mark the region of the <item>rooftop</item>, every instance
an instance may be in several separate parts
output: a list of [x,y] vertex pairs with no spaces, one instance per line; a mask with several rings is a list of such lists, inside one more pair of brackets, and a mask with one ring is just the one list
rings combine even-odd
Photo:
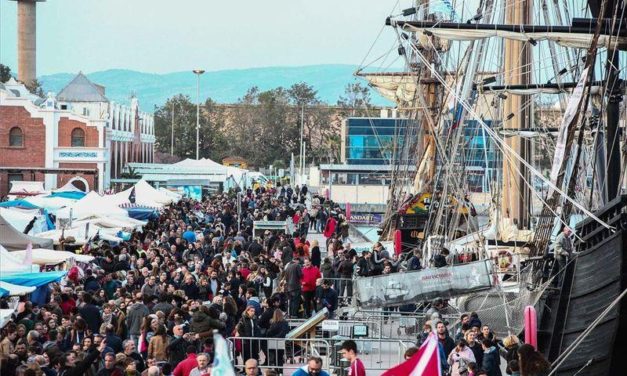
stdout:
[[105,95],[105,88],[92,82],[80,71],[73,80],[61,90],[57,97],[58,101],[73,102],[109,102]]

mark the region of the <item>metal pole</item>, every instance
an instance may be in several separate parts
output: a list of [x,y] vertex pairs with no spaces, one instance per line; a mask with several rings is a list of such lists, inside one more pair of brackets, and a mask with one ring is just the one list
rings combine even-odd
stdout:
[[175,109],[174,100],[172,103],[171,126],[171,154],[173,157],[174,143],[174,113]]
[[303,161],[303,145],[304,117],[304,104],[302,104],[301,107],[301,117],[300,138],[300,145],[299,160],[300,158],[299,165],[299,182],[302,178],[304,166]]
[[[301,179],[304,179],[305,164],[306,156],[306,143],[304,140],[303,145],[303,154],[302,158],[303,162],[303,170],[301,175]],[[300,184],[304,184],[304,180],[300,182],[302,183]]]
[[199,82],[200,74],[197,74],[197,116],[196,133],[196,158],[198,161],[199,157],[199,108],[200,104],[199,91]]

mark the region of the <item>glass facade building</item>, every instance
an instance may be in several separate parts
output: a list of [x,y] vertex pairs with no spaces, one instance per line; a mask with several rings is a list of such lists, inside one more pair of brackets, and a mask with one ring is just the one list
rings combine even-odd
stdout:
[[368,165],[405,164],[415,164],[415,155],[410,156],[408,160],[403,160],[399,157],[402,155],[403,145],[405,141],[408,127],[414,125],[413,120],[393,118],[350,118],[345,121],[343,148],[344,163],[351,165]]

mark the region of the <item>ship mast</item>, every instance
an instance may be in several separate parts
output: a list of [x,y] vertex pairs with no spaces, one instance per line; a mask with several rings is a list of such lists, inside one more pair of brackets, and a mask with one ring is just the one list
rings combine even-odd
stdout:
[[[529,181],[529,174],[525,166],[520,162],[503,153],[503,186],[501,212],[502,218],[508,225],[514,225],[519,229],[529,229],[530,191],[525,181]],[[531,81],[531,50],[527,42],[507,39],[504,42],[504,79],[508,85],[527,84]],[[529,129],[532,122],[532,114],[528,96],[509,95],[505,101],[503,108],[503,128],[510,130]],[[505,24],[512,25],[528,25],[532,23],[532,1],[506,0],[505,15]],[[531,157],[529,141],[517,136],[506,139],[512,150],[527,160]]]

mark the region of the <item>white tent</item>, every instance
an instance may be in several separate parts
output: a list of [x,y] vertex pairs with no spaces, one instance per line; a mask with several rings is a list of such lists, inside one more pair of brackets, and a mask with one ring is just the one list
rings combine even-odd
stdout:
[[52,230],[38,234],[38,237],[53,240],[55,245],[60,244],[59,240],[63,234],[67,240],[68,237],[72,237],[76,240],[72,245],[83,245],[92,238],[99,234],[100,239],[115,242],[120,242],[123,240],[116,236],[118,229],[109,229],[100,227],[94,224],[89,224],[89,226],[84,225],[64,230],[66,231],[58,230]]
[[179,201],[182,197],[182,195],[176,192],[174,192],[165,188],[161,187],[157,190],[162,193],[166,195],[172,199],[175,203]]
[[33,181],[11,181],[11,187],[9,195],[17,195],[15,196],[28,195],[41,194],[46,192],[43,182]]
[[[82,262],[86,263],[94,260],[93,256],[77,254],[70,252],[45,249],[32,249],[32,260],[33,264],[42,265],[56,265],[74,258],[78,262]],[[18,251],[10,252],[11,255],[19,258],[24,259],[26,255],[26,250]]]
[[3,328],[10,321],[11,317],[15,311],[14,309],[0,309],[0,328]]
[[72,212],[72,217],[76,219],[82,219],[94,216],[121,217],[123,218],[128,217],[127,211],[119,207],[115,200],[111,200],[111,196],[101,196],[97,193],[92,191],[83,198],[77,201],[73,204],[58,211],[56,214],[58,218],[70,218],[70,212]]
[[[15,228],[21,232],[23,232],[29,223],[35,217],[39,217],[43,220],[45,225],[45,218],[38,216],[38,210],[17,210],[2,208],[0,208],[0,215],[7,221]],[[34,227],[41,229],[41,223],[36,222]],[[30,234],[34,234],[42,231],[31,231]]]
[[73,185],[71,181],[69,181],[63,186],[53,191],[56,192],[84,192],[78,188],[74,185]]
[[139,180],[134,186],[116,194],[107,196],[113,202],[117,205],[126,205],[131,203],[130,199],[133,189],[135,190],[135,204],[142,206],[157,208],[161,208],[172,203],[173,199],[169,196],[152,187],[144,180]]
[[120,230],[125,229],[134,229],[140,231],[144,228],[143,227],[147,222],[134,219],[129,217],[125,218],[119,217],[109,217],[93,216],[95,217],[88,218],[81,220],[73,222],[73,227],[79,227],[83,226],[87,223],[93,224],[103,228]]
[[156,189],[144,180],[141,180],[136,183],[134,187],[136,191],[136,199],[141,199],[141,196],[145,196],[149,200],[161,204],[162,206],[171,204],[173,201],[171,197]]
[[47,195],[41,195],[28,197],[24,198],[24,200],[43,209],[45,209],[52,214],[54,214],[60,209],[65,207],[70,206],[77,202],[77,200],[70,199],[61,197],[51,197]]
[[210,159],[204,158],[197,160],[188,158],[182,161],[173,164],[174,166],[186,168],[200,168],[207,169],[207,172],[211,171],[212,172],[218,172],[226,174],[228,170],[228,167],[214,161]]
[[4,290],[8,291],[8,296],[20,296],[28,294],[33,292],[36,288],[36,287],[23,286],[17,285],[2,281],[0,281],[0,289],[4,289]]
[[24,256],[20,257],[13,254],[0,245],[0,273],[13,273],[26,272],[39,271],[39,267],[30,265],[24,265]]

